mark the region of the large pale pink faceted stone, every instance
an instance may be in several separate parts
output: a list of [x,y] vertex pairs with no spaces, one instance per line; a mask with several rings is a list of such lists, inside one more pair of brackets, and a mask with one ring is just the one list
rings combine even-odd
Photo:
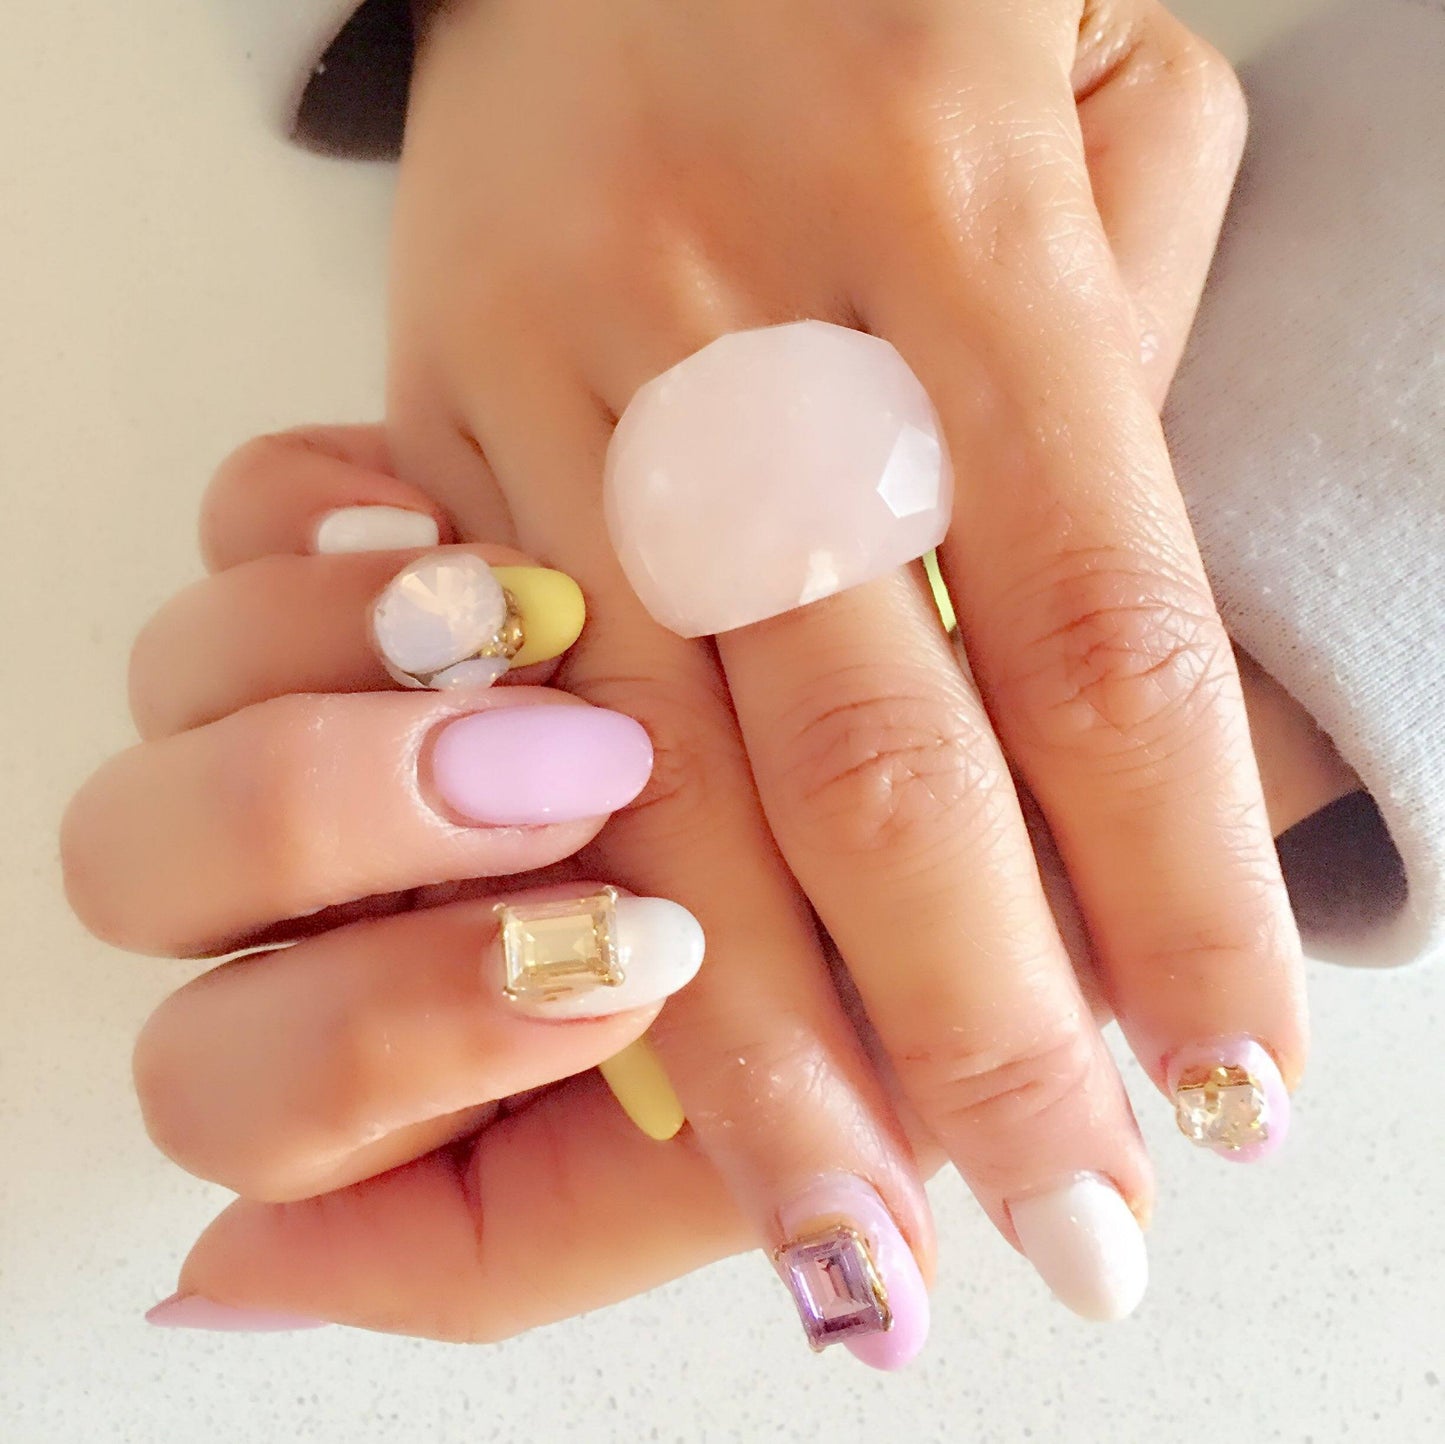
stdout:
[[937,546],[947,532],[952,506],[952,475],[936,414],[921,384],[891,343],[825,322],[808,321],[732,334],[717,340],[639,390],[617,427],[607,458],[605,499],[608,528],[624,570],[642,602],[658,622],[686,638],[719,633],[783,613],[886,574]]

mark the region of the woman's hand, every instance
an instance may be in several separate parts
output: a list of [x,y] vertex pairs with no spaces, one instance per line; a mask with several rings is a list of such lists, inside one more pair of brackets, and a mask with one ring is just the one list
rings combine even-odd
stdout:
[[[703,1149],[728,1181],[759,1237],[776,1237],[778,1201],[839,1173],[872,1179],[912,1242],[926,1252],[926,1221],[870,1160],[887,1105],[830,986],[812,914],[835,940],[907,1103],[957,1164],[1002,1232],[1040,1263],[1068,1241],[1040,1236],[1073,1208],[1081,1176],[1104,1180],[1140,1219],[1150,1210],[1150,1173],[1127,1100],[1048,908],[1015,779],[1036,799],[1080,902],[1106,994],[1147,1071],[1204,1140],[1241,1159],[1278,1146],[1306,1048],[1299,947],[1270,834],[1234,659],[1210,595],[1155,415],[1188,327],[1243,139],[1244,111],[1228,67],[1155,4],[1041,0],[730,0],[708,5],[457,0],[435,15],[420,45],[398,199],[390,434],[401,474],[430,488],[470,535],[511,536],[580,579],[597,625],[566,661],[566,687],[641,718],[659,751],[652,787],[587,853],[590,868],[685,901],[707,927],[712,965],[652,1030]],[[904,572],[706,643],[681,641],[648,617],[624,579],[603,527],[600,478],[613,424],[640,386],[722,334],[801,317],[864,327],[895,344],[938,406],[957,475],[953,527],[940,553],[978,686],[959,667],[920,577]],[[1137,1238],[1125,1210],[1110,1208],[1104,1243],[1072,1260],[1090,1278],[1083,1307],[1104,1315],[1128,1307]]]
[[[413,733],[389,763],[385,736],[340,787],[325,780],[336,758],[327,740],[377,704],[450,711],[438,694],[368,695],[390,686],[361,619],[404,558],[386,554],[314,557],[316,548],[428,545],[451,535],[424,495],[390,477],[379,428],[317,429],[251,444],[226,463],[208,495],[203,538],[215,576],[170,604],[144,634],[134,664],[136,718],[150,740],[102,772],[79,797],[66,823],[65,856],[72,899],[101,934],[155,951],[191,952],[231,931],[303,940],[225,964],[181,989],[152,1016],[136,1049],[137,1088],[155,1141],[184,1167],[245,1194],[213,1223],[186,1259],[177,1296],[152,1312],[158,1324],[259,1330],[328,1321],[454,1340],[493,1340],[639,1292],[757,1241],[689,1130],[662,1148],[629,1125],[592,1067],[636,1039],[695,962],[684,947],[658,954],[648,1002],[565,1025],[516,1013],[500,993],[494,901],[594,890],[574,862],[529,877],[446,883],[462,865],[495,872],[557,856],[600,824],[461,829],[432,810]],[[1253,676],[1249,691],[1268,708],[1272,791],[1308,811],[1332,765],[1317,732],[1265,677]],[[1045,852],[1045,873],[1071,942],[1080,947],[1066,886]],[[925,1173],[942,1161],[936,1144],[919,1133],[910,1139]],[[883,1153],[873,1166],[912,1185],[906,1162]],[[176,762],[180,743],[211,761],[201,772]],[[355,858],[380,847],[390,858],[358,874]],[[576,623],[555,628],[542,653],[566,645]],[[531,690],[486,697],[532,708]],[[293,726],[266,723],[282,695]],[[499,563],[519,560],[498,548],[477,549]],[[166,841],[178,818],[189,847]],[[546,663],[520,674],[535,682],[548,676]],[[296,889],[312,912],[294,919]],[[272,799],[260,813],[236,799]],[[363,695],[318,697],[324,687]]]

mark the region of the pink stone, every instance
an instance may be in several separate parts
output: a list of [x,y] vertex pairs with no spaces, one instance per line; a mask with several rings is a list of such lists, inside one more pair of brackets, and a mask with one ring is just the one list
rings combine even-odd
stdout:
[[723,336],[640,389],[617,426],[607,458],[605,499],[608,530],[636,594],[656,620],[683,637],[711,635],[772,617],[884,575],[933,549],[946,535],[952,508],[952,475],[937,416],[920,382],[891,343],[857,331],[815,320]]

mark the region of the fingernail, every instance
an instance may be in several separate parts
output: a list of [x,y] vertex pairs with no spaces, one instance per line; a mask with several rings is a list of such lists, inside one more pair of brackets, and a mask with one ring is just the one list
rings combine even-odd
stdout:
[[316,526],[313,538],[313,550],[318,554],[337,554],[435,547],[439,541],[439,527],[435,518],[426,513],[385,505],[363,505],[336,509],[324,515]]
[[327,1327],[326,1321],[298,1315],[221,1304],[197,1295],[177,1293],[155,1305],[144,1315],[147,1322],[158,1327],[228,1332],[282,1332]]
[[554,823],[605,816],[632,801],[646,786],[652,767],[652,745],[643,727],[626,715],[588,706],[546,704],[496,707],[451,721],[436,734],[430,762],[431,779],[442,802],[462,817],[476,823],[500,826]]
[[646,1039],[639,1039],[599,1066],[599,1072],[627,1116],[647,1137],[659,1142],[669,1141],[680,1131],[686,1120],[683,1109],[657,1052]]
[[920,1352],[927,1338],[930,1312],[928,1294],[915,1257],[879,1195],[871,1186],[851,1175],[836,1174],[822,1177],[779,1210],[778,1221],[786,1241],[773,1254],[774,1265],[793,1296],[807,1339],[815,1351],[840,1342],[859,1360],[882,1371],[902,1368]]
[[1233,1036],[1185,1046],[1170,1056],[1166,1068],[1168,1089],[1175,1102],[1178,1127],[1192,1141],[1234,1162],[1252,1162],[1271,1155],[1283,1144],[1288,1132],[1291,1108],[1289,1095],[1275,1060],[1259,1042],[1246,1036]]
[[1137,1307],[1146,1289],[1148,1277],[1147,1249],[1141,1227],[1118,1190],[1098,1175],[1081,1174],[1060,1188],[1010,1201],[1009,1210],[1023,1252],[1055,1297],[1079,1316],[1096,1321],[1114,1321],[1125,1317]]
[[496,906],[505,996],[523,1013],[547,1019],[594,1018],[657,1004],[693,980],[704,958],[702,927],[687,909],[665,899],[625,895],[607,886],[578,897],[503,902]]
[[580,588],[563,573],[532,567],[492,568],[473,553],[451,548],[415,560],[394,577],[373,605],[372,637],[388,673],[407,687],[441,689],[464,686],[488,686],[512,668],[558,656],[576,641],[586,616]]

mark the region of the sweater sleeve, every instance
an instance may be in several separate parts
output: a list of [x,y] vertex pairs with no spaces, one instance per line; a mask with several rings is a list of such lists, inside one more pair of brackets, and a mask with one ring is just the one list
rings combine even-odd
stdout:
[[[1177,469],[1221,610],[1233,636],[1311,712],[1370,789],[1317,814],[1281,838],[1280,853],[1308,950],[1314,957],[1374,966],[1402,963],[1445,948],[1445,347],[1445,171],[1439,158],[1440,96],[1445,93],[1445,0],[1358,0],[1311,20],[1243,72],[1253,118],[1251,143],[1199,321],[1165,416]],[[412,55],[406,0],[251,0],[260,66],[279,124],[313,147],[345,154],[392,155],[399,141]]]
[[1312,817],[1281,840],[1281,854],[1308,952],[1318,958],[1372,965],[1403,963],[1445,947],[1445,385],[1445,172],[1440,159],[1440,96],[1445,93],[1445,4],[1440,0],[1372,0],[1321,16],[1242,72],[1252,116],[1250,145],[1204,303],[1164,418],[1175,462],[1219,604],[1232,636],[1310,711],[1370,790]]

